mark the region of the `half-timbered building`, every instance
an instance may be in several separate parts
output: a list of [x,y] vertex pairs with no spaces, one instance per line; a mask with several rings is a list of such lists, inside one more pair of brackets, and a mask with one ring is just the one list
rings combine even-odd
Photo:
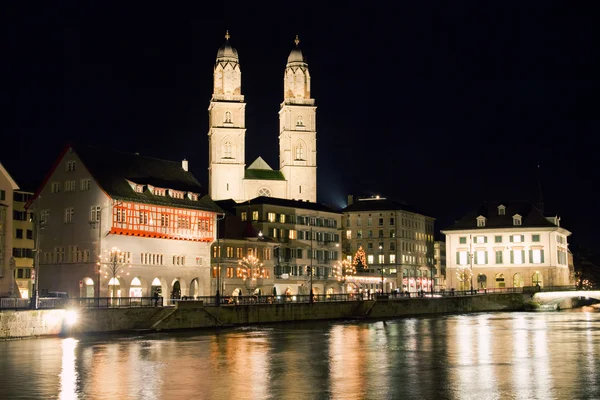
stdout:
[[64,150],[29,204],[39,222],[39,287],[41,295],[49,291],[65,292],[75,297],[149,297],[159,293],[164,297],[195,296],[210,295],[210,246],[215,237],[216,214],[221,210],[205,193],[204,189],[189,171],[187,161],[170,161],[139,155],[92,147],[68,145]]

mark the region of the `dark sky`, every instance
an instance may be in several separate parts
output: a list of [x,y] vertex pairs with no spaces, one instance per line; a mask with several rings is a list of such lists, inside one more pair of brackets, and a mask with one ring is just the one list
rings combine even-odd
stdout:
[[76,140],[166,159],[189,159],[191,171],[207,186],[207,111],[212,91],[212,67],[227,28],[239,53],[242,71],[242,90],[247,102],[246,163],[261,155],[273,168],[278,165],[278,109],[282,100],[284,67],[296,33],[312,74],[312,93],[317,102],[318,201],[343,206],[347,194],[377,194],[406,201],[436,218],[440,230],[486,199],[538,201],[536,171],[540,161],[546,210],[562,216],[563,225],[574,232],[573,241],[596,243],[600,209],[595,202],[598,180],[596,134],[600,133],[598,90],[598,11],[568,2],[393,2],[393,8],[370,9],[372,2],[280,2],[264,8],[256,7],[261,2],[220,2],[216,7],[200,1],[187,5],[122,2],[62,2],[60,6],[19,4],[2,25],[3,127],[0,160],[24,189],[35,189],[67,141]]

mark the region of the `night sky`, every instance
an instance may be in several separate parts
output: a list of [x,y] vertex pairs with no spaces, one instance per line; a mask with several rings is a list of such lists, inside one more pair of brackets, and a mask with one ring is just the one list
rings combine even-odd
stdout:
[[207,187],[208,107],[212,92],[212,74],[217,50],[223,43],[226,28],[239,53],[242,72],[242,90],[247,102],[246,165],[260,155],[275,169],[278,165],[278,109],[282,100],[284,67],[296,33],[312,75],[312,95],[317,103],[318,201],[339,207],[345,206],[347,194],[376,194],[405,201],[437,219],[436,229],[442,229],[486,199],[538,201],[537,164],[541,165],[543,195],[547,212],[561,215],[563,226],[573,231],[572,242],[597,243],[600,212],[596,195],[599,175],[595,135],[599,133],[598,25],[594,26],[598,13],[570,2],[478,2],[464,3],[394,2],[394,9],[368,9],[371,3],[346,1],[324,8],[325,2],[281,2],[260,9],[257,2],[182,5],[123,2],[62,2],[60,6],[19,4],[2,25],[3,130],[0,160],[23,189],[35,190],[67,141],[73,140],[166,159],[189,159],[191,172]]

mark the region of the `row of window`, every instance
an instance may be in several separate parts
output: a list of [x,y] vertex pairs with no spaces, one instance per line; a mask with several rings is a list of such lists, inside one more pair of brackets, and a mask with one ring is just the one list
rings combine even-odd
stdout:
[[[64,182],[63,187],[64,192],[76,192],[76,180],[69,180]],[[89,191],[91,186],[91,178],[84,178],[80,180],[80,191]],[[51,187],[51,193],[56,194],[61,192],[61,182],[52,182]]]
[[[401,225],[409,228],[423,230],[429,232],[433,232],[433,225],[434,224],[415,220],[407,218],[400,218]],[[385,218],[381,216],[377,220],[377,226],[384,226],[385,222]],[[366,218],[366,226],[373,226],[373,217],[370,216]],[[395,217],[389,217],[388,222],[388,226],[395,226]],[[356,227],[362,226],[362,219],[359,214],[356,220]],[[346,228],[351,227],[351,220],[350,216],[346,216]]]
[[[29,229],[23,230],[24,229],[16,229],[15,232],[15,238],[17,239],[21,239],[25,238],[30,240],[34,239],[33,238],[33,231]],[[24,231],[25,231],[26,235],[24,238]]]
[[[268,212],[266,215],[266,221],[270,222],[285,223],[322,227],[337,228],[337,220],[329,218],[310,217],[304,216]],[[264,220],[259,220],[260,215],[259,211],[251,211],[252,221],[258,221],[262,222]],[[240,215],[242,221],[247,221],[248,217],[248,213],[244,211]]]
[[213,257],[216,258],[220,257],[235,258],[240,259],[246,256],[253,256],[261,260],[265,261],[271,259],[271,248],[246,248],[246,254],[243,253],[245,248],[241,247],[231,247],[229,246],[225,247],[226,254],[222,253],[223,249],[219,246],[213,246]]
[[340,238],[338,234],[328,232],[312,231],[305,231],[289,229],[268,228],[268,236],[272,238],[288,239],[311,240],[319,242],[330,242],[339,243]]
[[33,249],[27,248],[13,248],[13,257],[18,258],[33,258]]
[[[479,216],[476,218],[477,222],[477,227],[485,227],[486,225],[486,218],[483,216]],[[516,214],[513,217],[513,226],[521,226],[522,224],[522,218],[520,215]],[[500,215],[504,215],[504,209],[500,210],[499,208],[499,212],[501,211],[503,212],[498,214]]]
[[65,251],[65,247],[55,247],[53,252],[43,252],[42,257],[43,263],[50,264],[75,263],[85,263],[90,262],[90,250],[86,249],[81,249],[77,246],[69,246],[68,251]]
[[[308,266],[304,265],[279,265],[274,267],[274,271],[275,275],[279,277],[284,274],[287,274],[291,276],[309,276]],[[322,266],[313,266],[313,271],[312,276],[315,277],[329,278],[334,277],[334,270],[332,267]]]
[[[243,267],[225,267],[225,277],[229,278],[248,279],[248,269]],[[270,271],[266,268],[262,268],[255,277],[261,279],[270,279]],[[218,267],[213,267],[212,274],[212,278],[217,278]]]
[[[520,243],[525,242],[525,235],[509,235],[509,243]],[[488,243],[488,236],[479,235],[477,236],[473,236],[472,243],[483,244]],[[531,242],[540,242],[540,234],[531,234]],[[503,235],[494,235],[494,243],[503,243]],[[459,238],[459,244],[467,244],[468,237],[464,236]]]
[[[488,259],[488,251],[484,250],[476,250],[471,255],[466,251],[460,251],[456,252],[456,261],[457,265],[469,265],[471,261],[476,265],[486,265],[490,263]],[[526,250],[509,250],[510,264],[526,264]],[[531,249],[528,251],[529,257],[529,264],[540,264],[544,263],[544,249]],[[495,264],[504,264],[504,251],[500,250],[493,251],[495,258]]]
[[32,269],[30,268],[19,268],[15,270],[15,277],[18,279],[31,279],[31,273]]
[[[419,243],[407,242],[401,242],[401,251],[406,252],[416,252],[425,254],[432,249],[428,249],[428,246]],[[375,251],[374,244],[373,242],[367,242],[367,251]],[[389,251],[396,251],[396,246],[395,242],[389,242]],[[385,250],[385,246],[384,242],[379,242],[377,249],[380,251]],[[362,247],[362,243],[356,243],[356,250]]]

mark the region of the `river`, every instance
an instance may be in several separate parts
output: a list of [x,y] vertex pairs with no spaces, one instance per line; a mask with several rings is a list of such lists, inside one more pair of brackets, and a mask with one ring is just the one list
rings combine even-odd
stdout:
[[586,308],[577,310],[554,312],[483,313],[377,321],[318,322],[246,327],[212,331],[99,336],[79,339],[67,338],[49,338],[0,342],[0,399],[236,399],[600,399],[600,312]]

